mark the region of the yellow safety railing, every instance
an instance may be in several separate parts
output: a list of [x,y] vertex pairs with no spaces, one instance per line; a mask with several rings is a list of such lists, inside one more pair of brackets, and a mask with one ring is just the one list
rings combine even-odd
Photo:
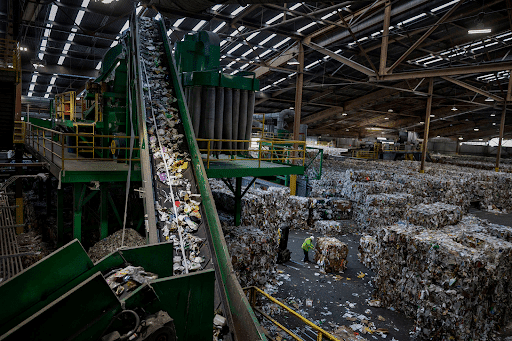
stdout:
[[353,150],[352,153],[352,157],[356,158],[369,159],[377,159],[378,157],[378,151],[367,151],[357,150]]
[[73,120],[75,119],[76,105],[76,91],[70,91],[62,93],[55,95],[55,103],[56,117],[59,119],[64,119]]
[[25,139],[25,122],[23,121],[15,121],[13,137],[13,143],[17,144],[18,143],[24,143]]
[[[203,158],[206,168],[210,168],[210,162],[217,162],[243,160],[253,160],[258,161],[258,167],[261,167],[261,161],[292,164],[300,166],[305,166],[306,144],[304,141],[299,141],[280,139],[239,140],[219,139],[206,139],[198,138],[199,150],[201,154],[206,154],[206,158]],[[236,148],[239,143],[250,147],[248,148]],[[229,159],[223,158],[219,158],[220,154],[229,155]],[[225,145],[230,145],[232,148],[222,148]],[[218,147],[221,143],[221,148]]]
[[19,43],[17,41],[6,39],[0,39],[0,70],[14,71],[15,73],[16,83],[19,83],[21,80],[21,64]]
[[320,341],[324,339],[336,341],[341,341],[344,339],[338,339],[328,332],[321,328],[281,302],[257,287],[252,286],[243,289],[248,297],[249,302],[253,310],[257,312],[270,321],[289,335],[294,339],[298,341],[303,341],[303,339],[298,336],[283,325],[264,312],[257,305],[257,295],[259,294],[272,302],[276,304],[288,312],[316,331],[317,335],[317,341]]
[[[130,136],[107,135],[96,135],[92,136],[88,134],[65,133],[46,128],[40,127],[25,121],[25,146],[31,147],[35,151],[42,155],[46,159],[50,161],[65,170],[65,161],[129,161],[131,160],[126,158],[118,158],[115,160],[112,158],[101,158],[93,156],[97,151],[104,150],[109,150],[113,154],[112,148],[110,144],[111,140],[124,139],[130,139]],[[73,141],[82,137],[86,139],[109,139],[105,143],[106,147],[95,145],[71,145],[66,140]],[[92,155],[85,157],[79,154],[90,149]],[[129,147],[116,147],[117,150],[129,150]],[[140,148],[133,147],[133,151],[138,151]],[[131,161],[141,161],[137,158],[133,158]],[[137,139],[140,137],[136,136],[133,138]],[[129,145],[129,142],[124,145]]]

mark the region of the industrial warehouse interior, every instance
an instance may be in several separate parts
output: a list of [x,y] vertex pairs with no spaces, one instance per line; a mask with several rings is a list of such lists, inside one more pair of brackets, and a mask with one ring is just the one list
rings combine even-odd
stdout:
[[283,0],[1,0],[0,9],[0,340],[156,340],[160,341],[407,340],[512,340],[512,0],[375,0],[287,2]]

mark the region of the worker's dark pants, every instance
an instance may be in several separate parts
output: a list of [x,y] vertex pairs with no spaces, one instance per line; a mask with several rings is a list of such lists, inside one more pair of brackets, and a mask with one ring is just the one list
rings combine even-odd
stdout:
[[304,254],[304,258],[303,261],[305,262],[309,262],[308,251],[304,250],[303,249]]

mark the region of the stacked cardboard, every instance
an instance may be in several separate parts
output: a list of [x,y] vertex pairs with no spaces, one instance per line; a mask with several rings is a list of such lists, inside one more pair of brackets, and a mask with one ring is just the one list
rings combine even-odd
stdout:
[[427,228],[434,229],[440,228],[449,225],[457,224],[462,218],[463,210],[460,206],[451,205],[439,202],[431,204],[419,204],[408,209],[406,216],[409,223],[422,226]]
[[[512,274],[512,244],[500,236],[508,238],[510,229],[486,223],[474,218],[464,219],[456,225],[434,230],[412,225],[402,224],[376,228],[374,239],[366,236],[360,240],[360,258],[378,272],[375,281],[377,296],[384,306],[391,306],[416,319],[416,335],[421,338],[430,339],[454,338],[458,340],[488,340],[494,331],[508,322],[511,316],[509,307],[512,303],[512,294],[507,290],[509,279]],[[492,230],[496,236],[490,235]]]
[[277,261],[277,244],[273,238],[267,233],[258,228],[250,226],[241,226],[237,227],[228,227],[224,228],[225,237],[231,259],[232,264],[242,287],[255,285],[261,287],[275,278]]
[[322,269],[324,271],[328,273],[336,273],[343,272],[347,267],[348,246],[337,239],[332,237],[320,237],[316,243],[314,260]]

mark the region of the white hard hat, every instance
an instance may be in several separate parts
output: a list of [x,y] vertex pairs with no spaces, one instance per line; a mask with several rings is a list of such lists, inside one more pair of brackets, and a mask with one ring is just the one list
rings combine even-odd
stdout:
[[311,238],[313,241],[314,237],[315,236],[310,236],[310,240]]

